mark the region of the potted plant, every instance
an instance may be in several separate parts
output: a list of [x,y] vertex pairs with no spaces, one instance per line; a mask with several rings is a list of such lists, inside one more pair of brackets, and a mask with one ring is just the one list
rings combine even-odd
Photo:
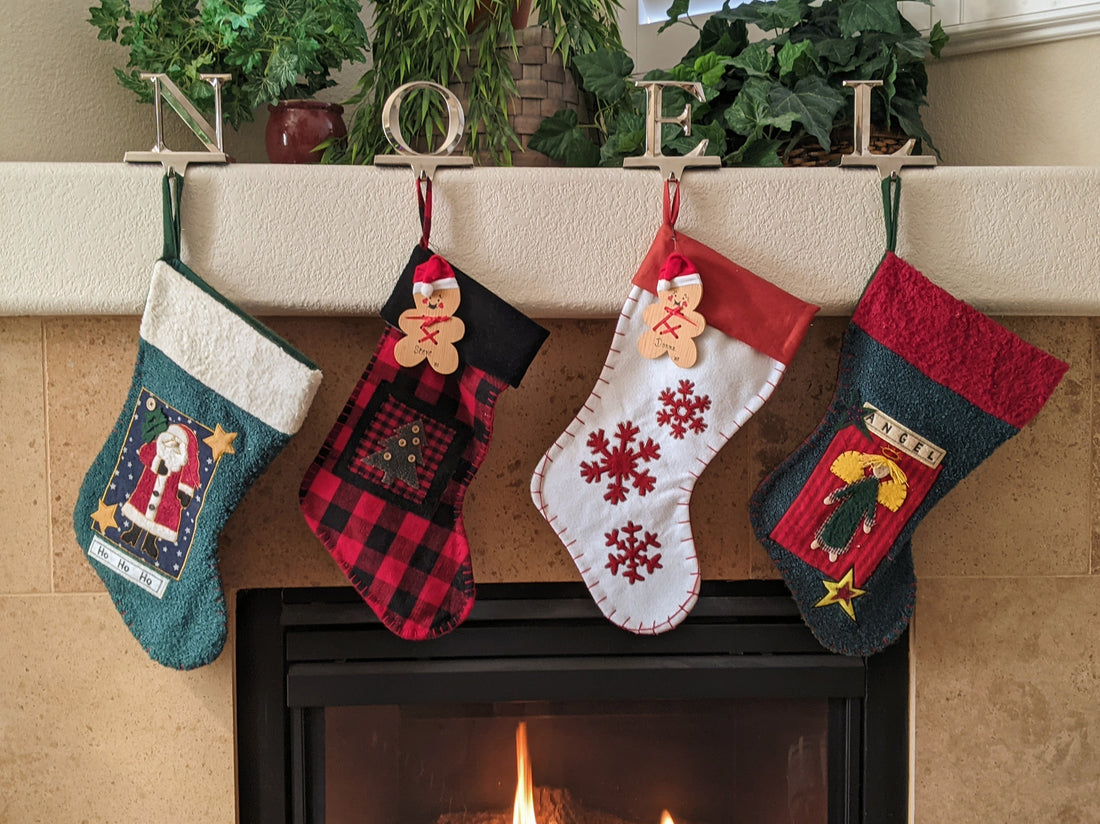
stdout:
[[[152,85],[139,77],[142,72],[164,72],[205,114],[214,113],[213,89],[198,76],[204,73],[226,73],[233,78],[221,89],[224,117],[234,129],[253,118],[254,111],[265,104],[287,110],[286,102],[310,98],[314,93],[335,83],[330,74],[347,62],[364,61],[367,35],[360,17],[361,5],[357,0],[156,0],[147,11],[132,9],[130,0],[104,0],[90,9],[90,21],[99,31],[99,39],[116,41],[130,50],[126,70],[114,69],[122,85],[135,92],[142,102],[152,102]],[[311,101],[307,108],[338,129],[340,107]],[[321,139],[307,136],[306,158]]]
[[[837,139],[849,134],[853,115],[850,90],[843,88],[843,80],[876,79],[884,81],[873,93],[872,122],[876,131],[898,134],[897,146],[909,136],[935,148],[921,121],[920,108],[926,104],[927,78],[923,62],[929,53],[937,57],[948,38],[937,22],[927,41],[900,13],[896,0],[825,0],[812,4],[806,0],[759,0],[732,8],[728,1],[700,27],[685,15],[688,0],[674,0],[665,27],[683,23],[699,29],[698,41],[672,70],[650,72],[645,79],[695,81],[702,83],[705,99],[702,103],[675,89],[664,92],[665,115],[678,114],[689,101],[692,105],[693,135],[689,138],[666,126],[665,153],[677,155],[694,147],[701,137],[709,139],[707,153],[721,156],[725,165],[775,166],[790,163],[838,162]],[[560,112],[543,121],[530,146],[571,165],[621,165],[623,158],[644,150],[644,97],[631,82],[633,63],[622,50],[605,49],[575,60],[586,89],[596,97],[593,122],[581,123],[574,112]],[[755,26],[765,36],[750,41],[749,26]]]
[[[371,163],[375,155],[390,150],[381,129],[381,110],[387,96],[398,86],[416,80],[429,80],[446,86],[463,82],[468,130],[467,152],[501,163],[511,164],[513,150],[521,146],[509,118],[517,104],[517,79],[514,72],[520,53],[514,22],[521,27],[529,20],[522,8],[531,4],[514,0],[399,0],[376,4],[371,69],[362,76],[355,95],[345,104],[357,106],[346,141],[334,140],[326,152],[325,162]],[[537,23],[553,32],[552,47],[568,67],[575,56],[604,47],[622,48],[615,12],[619,0],[543,0],[537,4]],[[444,110],[436,95],[414,91],[403,103],[401,129],[406,138],[428,147],[445,132]]]

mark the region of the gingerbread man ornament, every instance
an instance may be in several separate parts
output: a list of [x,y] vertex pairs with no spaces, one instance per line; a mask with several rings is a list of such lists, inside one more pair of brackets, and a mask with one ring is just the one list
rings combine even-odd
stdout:
[[690,368],[696,361],[698,352],[694,339],[706,329],[705,318],[696,310],[702,298],[702,281],[696,269],[686,257],[677,252],[670,255],[662,268],[657,285],[657,301],[644,309],[643,318],[647,327],[637,342],[639,351],[644,357],[654,359],[668,354],[673,363],[682,368]]
[[430,259],[415,269],[413,286],[414,308],[406,310],[399,316],[398,326],[405,335],[395,346],[395,358],[402,366],[411,367],[426,359],[433,370],[447,376],[457,369],[459,361],[458,352],[454,344],[463,337],[465,330],[463,321],[454,315],[460,303],[460,291],[453,269],[445,259],[434,254]]

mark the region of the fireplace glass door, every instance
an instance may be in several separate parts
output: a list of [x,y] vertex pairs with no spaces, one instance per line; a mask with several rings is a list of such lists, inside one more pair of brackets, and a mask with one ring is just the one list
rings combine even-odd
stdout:
[[907,673],[905,644],[868,660],[827,654],[810,635],[780,584],[707,584],[693,614],[675,631],[656,637],[635,637],[606,622],[582,589],[561,585],[483,587],[469,621],[449,636],[427,642],[409,643],[390,635],[350,590],[269,590],[241,593],[238,615],[238,756],[240,821],[279,824],[841,824],[904,822],[907,805]]
[[539,823],[589,822],[593,824],[723,824],[739,821],[767,824],[828,824],[828,700],[820,698],[747,698],[722,700],[514,702],[499,704],[333,707],[325,710],[325,819],[328,824],[513,824],[517,795],[523,806],[529,785],[531,806]]

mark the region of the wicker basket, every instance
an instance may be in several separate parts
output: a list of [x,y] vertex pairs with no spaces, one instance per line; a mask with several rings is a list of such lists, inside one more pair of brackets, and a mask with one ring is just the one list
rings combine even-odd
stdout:
[[[844,129],[831,139],[831,148],[827,151],[821,147],[815,138],[807,137],[791,150],[784,163],[787,167],[818,167],[839,165],[841,156],[854,152],[854,144],[850,134],[850,129]],[[902,134],[872,131],[870,142],[870,150],[876,154],[889,154],[901,148],[909,138]]]
[[[564,68],[560,54],[553,51],[554,34],[545,27],[531,26],[516,32],[519,61],[510,61],[510,68],[515,80],[518,94],[509,105],[509,122],[519,138],[524,151],[513,151],[511,160],[515,166],[556,166],[561,164],[538,152],[527,150],[530,139],[544,118],[566,108],[581,112],[580,94],[571,73]],[[459,64],[460,82],[452,83],[450,87],[468,109],[469,83],[475,67],[464,57]],[[491,159],[479,154],[474,156],[479,163],[490,163]]]

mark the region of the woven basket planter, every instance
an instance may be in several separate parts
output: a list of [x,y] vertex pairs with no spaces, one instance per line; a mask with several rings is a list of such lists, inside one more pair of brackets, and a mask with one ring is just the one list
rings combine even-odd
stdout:
[[[539,152],[527,150],[530,139],[544,118],[564,108],[572,109],[581,113],[581,98],[572,74],[564,68],[560,54],[553,51],[554,33],[545,27],[531,26],[516,32],[519,59],[508,63],[516,84],[517,96],[509,105],[509,122],[519,138],[524,151],[513,151],[511,160],[515,166],[562,166]],[[468,109],[469,83],[475,67],[464,57],[459,66],[460,81],[449,86]],[[490,159],[481,154],[475,154],[478,163],[490,163]]]
[[[808,137],[794,147],[784,161],[784,165],[790,167],[819,167],[839,165],[842,155],[851,154],[855,149],[850,129],[843,129],[840,133],[833,135],[830,150],[824,150],[814,138]],[[903,134],[871,131],[870,150],[876,154],[889,154],[899,149],[910,139]]]

